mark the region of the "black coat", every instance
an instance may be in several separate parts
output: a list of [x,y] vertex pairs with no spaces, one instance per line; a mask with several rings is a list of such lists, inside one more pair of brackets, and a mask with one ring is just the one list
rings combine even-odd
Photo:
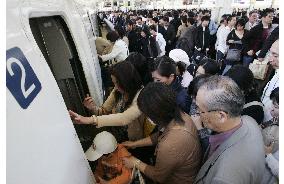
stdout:
[[[242,39],[241,39],[236,35],[235,30],[233,30],[228,34],[226,42],[228,46],[229,44],[229,49],[237,49],[242,51],[243,49],[243,39],[248,32],[247,30],[244,30],[244,34]],[[241,41],[242,44],[231,43],[227,42],[230,40],[239,41]]]
[[[156,58],[158,55],[158,51],[156,46],[156,42],[154,38],[155,37],[150,36],[148,37],[142,37],[140,40],[140,53],[147,58]],[[152,56],[150,52],[150,51],[152,51]]]
[[139,40],[140,36],[133,30],[131,32],[130,30],[127,34],[128,40],[129,40],[129,44],[128,49],[129,47],[129,52],[138,52],[139,50]]
[[[204,29],[206,30],[204,32],[203,29],[202,25],[199,25],[196,30],[196,32],[195,43],[197,48],[201,48],[203,52],[207,48],[209,48],[210,34],[210,32],[208,26]],[[203,43],[204,41],[204,45]]]
[[195,43],[196,31],[196,27],[192,26],[191,25],[185,33],[184,33],[182,37],[179,38],[183,38],[183,37],[187,39],[189,43],[188,43],[191,49],[194,49]]
[[166,55],[168,55],[170,51],[174,49],[176,45],[177,37],[176,38],[177,31],[175,30],[175,26],[174,24],[170,24],[167,30],[166,31],[166,37],[164,37],[166,42],[166,46],[165,51],[166,49]]
[[[260,23],[259,24],[255,26],[245,35],[243,39],[244,49],[244,53],[246,53],[250,50],[254,50],[254,54],[255,53],[261,49],[263,47],[265,40],[262,39],[263,31],[264,30],[263,25],[264,24]],[[259,40],[259,41],[254,49],[253,48],[257,40]]]
[[274,42],[279,39],[279,26],[277,26],[271,33],[270,35],[264,43],[264,44],[258,56],[260,58],[264,58],[266,54]]
[[164,27],[160,25],[158,25],[158,32],[162,34],[165,39],[166,37],[166,31]]

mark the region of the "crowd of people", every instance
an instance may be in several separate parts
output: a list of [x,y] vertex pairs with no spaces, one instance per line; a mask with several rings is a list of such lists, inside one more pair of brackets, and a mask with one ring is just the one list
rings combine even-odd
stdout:
[[[96,43],[101,65],[105,89],[110,91],[102,106],[98,106],[90,96],[86,97],[83,104],[94,116],[84,117],[70,110],[70,116],[77,124],[93,124],[96,128],[107,127],[107,131],[99,133],[86,153],[88,160],[98,162],[94,173],[97,183],[125,184],[138,182],[179,184],[188,183],[238,183],[257,184],[274,183],[279,180],[279,77],[279,24],[276,10],[267,8],[263,10],[241,11],[223,15],[219,24],[210,18],[211,10],[134,11],[126,12],[103,12],[98,15],[105,23],[113,25],[113,29],[107,33],[106,38],[97,38]],[[265,63],[266,70],[263,89],[259,87],[254,72],[250,67],[254,60]]]

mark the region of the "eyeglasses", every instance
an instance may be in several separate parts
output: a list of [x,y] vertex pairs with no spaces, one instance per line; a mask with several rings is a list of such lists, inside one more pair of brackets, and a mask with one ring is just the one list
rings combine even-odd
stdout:
[[200,111],[200,109],[197,105],[196,112],[195,114],[199,116],[204,113],[207,113],[220,111],[225,112],[227,115],[228,113],[228,112],[223,110],[219,110],[215,109],[215,110],[204,111]]
[[208,113],[218,111],[220,110],[215,110],[205,111],[201,111],[197,110],[195,114],[199,116],[204,113]]

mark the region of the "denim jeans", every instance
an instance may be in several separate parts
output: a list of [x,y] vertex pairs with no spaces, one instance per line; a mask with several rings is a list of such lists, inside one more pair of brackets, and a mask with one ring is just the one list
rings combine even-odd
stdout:
[[253,58],[255,57],[246,55],[244,56],[243,57],[243,66],[249,67],[249,64],[253,62],[252,61],[255,59]]
[[223,71],[222,75],[225,75],[232,66],[233,65],[226,65],[224,70]]

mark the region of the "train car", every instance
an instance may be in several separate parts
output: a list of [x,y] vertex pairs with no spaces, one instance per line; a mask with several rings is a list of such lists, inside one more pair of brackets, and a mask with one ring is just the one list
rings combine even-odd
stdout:
[[89,115],[82,103],[86,94],[90,94],[99,106],[103,101],[103,95],[100,66],[98,60],[95,45],[96,30],[95,11],[73,0],[8,0],[7,4],[6,55],[6,78],[7,152],[7,183],[12,184],[24,183],[57,184],[79,184],[96,183],[84,153],[96,133],[96,129],[85,126],[74,125],[68,113],[68,108],[84,115]]

